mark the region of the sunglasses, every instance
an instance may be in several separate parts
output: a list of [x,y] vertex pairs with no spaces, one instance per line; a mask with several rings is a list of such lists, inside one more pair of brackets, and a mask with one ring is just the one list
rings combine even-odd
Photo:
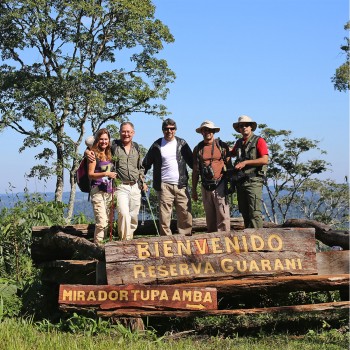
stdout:
[[175,129],[175,127],[167,127],[163,128],[163,131],[174,131]]
[[206,128],[202,128],[202,132],[206,132],[211,133],[213,132],[213,129]]
[[245,123],[243,124],[238,124],[238,128],[242,128],[251,126],[251,124],[249,123]]

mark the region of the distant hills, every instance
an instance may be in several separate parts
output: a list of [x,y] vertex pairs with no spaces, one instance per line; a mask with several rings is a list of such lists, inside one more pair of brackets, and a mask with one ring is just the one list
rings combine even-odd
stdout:
[[[76,191],[76,195],[73,215],[77,215],[82,212],[87,218],[93,219],[94,217],[92,206],[91,202],[88,199],[88,194]],[[25,193],[21,193],[15,193],[17,194],[10,193],[4,194],[0,194],[0,209],[4,207],[13,207],[16,202],[25,200]],[[45,200],[50,201],[54,200],[54,194],[52,191],[47,193],[40,193]],[[68,204],[70,192],[63,192],[63,202]]]

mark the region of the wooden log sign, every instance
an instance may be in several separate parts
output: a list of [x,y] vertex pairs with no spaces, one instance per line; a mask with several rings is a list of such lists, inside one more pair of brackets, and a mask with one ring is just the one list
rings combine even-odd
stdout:
[[271,276],[317,274],[315,243],[315,230],[311,228],[298,229],[282,228],[271,228],[269,229],[247,229],[237,232],[198,234],[191,236],[177,235],[136,239],[128,241],[121,241],[106,243],[105,248],[107,280],[109,284],[169,284],[199,280],[238,278],[249,276],[266,275]]
[[130,285],[122,286],[100,285],[60,285],[59,296],[59,304],[81,306],[85,305],[90,306],[98,306],[103,310],[125,308],[136,308],[164,310],[165,309],[202,310],[217,310],[217,290],[214,288],[188,287],[162,286]]

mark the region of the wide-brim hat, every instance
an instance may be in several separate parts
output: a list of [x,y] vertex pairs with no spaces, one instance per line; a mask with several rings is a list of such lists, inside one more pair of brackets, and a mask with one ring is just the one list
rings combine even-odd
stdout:
[[201,133],[203,128],[207,128],[213,130],[214,133],[220,131],[220,128],[214,125],[214,123],[208,120],[207,120],[203,122],[202,122],[200,126],[201,127],[196,128],[196,132],[199,133]]
[[241,123],[247,123],[251,124],[252,130],[253,131],[255,131],[257,127],[257,123],[253,121],[250,117],[245,115],[241,115],[238,119],[238,121],[234,123],[233,124],[233,128],[238,132],[240,132],[238,125]]

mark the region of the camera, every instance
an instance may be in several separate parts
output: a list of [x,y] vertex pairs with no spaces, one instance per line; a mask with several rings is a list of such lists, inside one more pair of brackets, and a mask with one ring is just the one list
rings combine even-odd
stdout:
[[202,173],[205,178],[212,179],[214,176],[214,171],[211,166],[212,165],[207,165],[209,166],[203,166]]

